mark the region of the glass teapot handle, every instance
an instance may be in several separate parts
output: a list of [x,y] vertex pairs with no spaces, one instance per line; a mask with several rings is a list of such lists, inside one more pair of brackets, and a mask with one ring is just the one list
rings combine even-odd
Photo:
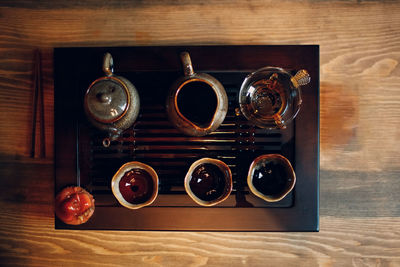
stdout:
[[301,68],[291,79],[291,80],[294,86],[297,88],[300,86],[301,86],[305,85],[309,83],[311,79],[310,76],[306,70],[302,69]]

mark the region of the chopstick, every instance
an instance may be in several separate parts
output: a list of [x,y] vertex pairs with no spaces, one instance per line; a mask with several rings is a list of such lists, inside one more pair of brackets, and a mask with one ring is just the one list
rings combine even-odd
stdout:
[[41,73],[41,59],[40,50],[36,48],[34,58],[34,67],[33,72],[34,76],[33,81],[34,90],[33,95],[33,100],[32,123],[31,144],[30,157],[34,158],[36,150],[36,133],[37,115],[38,103],[40,104],[39,109],[39,120],[40,126],[39,130],[40,134],[40,141],[39,154],[40,158],[45,158],[45,138],[44,115],[44,99],[42,86]]
[[41,51],[37,50],[38,64],[37,72],[39,93],[40,101],[40,158],[45,158],[45,133],[44,114],[44,96],[42,82],[42,72],[41,57],[40,52]]

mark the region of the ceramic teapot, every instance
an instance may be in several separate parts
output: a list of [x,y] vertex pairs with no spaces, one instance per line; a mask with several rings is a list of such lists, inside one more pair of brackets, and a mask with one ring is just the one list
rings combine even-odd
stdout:
[[97,128],[108,133],[109,137],[107,137],[103,140],[103,144],[105,147],[109,147],[111,141],[115,139],[120,135],[122,131],[130,127],[135,121],[139,113],[140,105],[140,101],[138,93],[135,87],[130,81],[123,77],[114,75],[113,70],[113,59],[110,53],[105,53],[103,61],[103,69],[105,76],[98,79],[91,83],[85,94],[84,103],[84,109],[89,121]]

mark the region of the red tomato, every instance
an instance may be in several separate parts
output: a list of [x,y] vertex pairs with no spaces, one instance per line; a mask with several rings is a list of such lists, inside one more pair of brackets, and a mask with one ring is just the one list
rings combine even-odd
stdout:
[[55,212],[58,218],[67,224],[76,225],[82,224],[88,221],[89,218],[93,215],[95,207],[94,202],[93,196],[81,187],[75,186],[77,187],[69,187],[65,188],[57,194],[55,201]]

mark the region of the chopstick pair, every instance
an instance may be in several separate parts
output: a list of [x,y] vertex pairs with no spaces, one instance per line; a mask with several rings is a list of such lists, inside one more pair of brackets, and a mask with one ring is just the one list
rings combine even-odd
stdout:
[[30,157],[34,159],[36,152],[36,134],[37,114],[38,104],[39,106],[39,121],[40,125],[39,132],[40,136],[39,151],[39,157],[44,159],[45,155],[45,138],[44,115],[44,101],[42,84],[41,63],[41,57],[40,50],[36,48],[34,58],[34,63],[33,76],[34,74],[33,83],[34,88],[33,97],[32,125],[31,146]]

